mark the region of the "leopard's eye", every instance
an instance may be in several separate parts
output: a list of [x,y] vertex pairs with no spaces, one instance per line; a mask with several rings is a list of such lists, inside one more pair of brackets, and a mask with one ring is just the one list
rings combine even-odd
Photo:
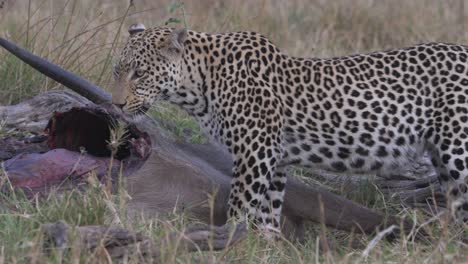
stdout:
[[146,71],[142,69],[136,69],[135,74],[136,77],[142,77],[145,73]]

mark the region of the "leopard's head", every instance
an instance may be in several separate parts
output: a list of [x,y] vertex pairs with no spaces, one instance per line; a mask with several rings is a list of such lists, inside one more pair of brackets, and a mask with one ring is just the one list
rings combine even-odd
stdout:
[[112,88],[112,102],[116,105],[122,108],[124,112],[134,115],[143,114],[157,100],[162,99],[166,99],[172,94],[176,93],[180,86],[182,77],[181,74],[183,59],[184,43],[187,37],[187,29],[178,30],[166,28],[161,28],[145,29],[142,24],[136,24],[129,28],[130,37],[122,51],[120,56],[117,62],[114,66],[114,78],[115,82]]

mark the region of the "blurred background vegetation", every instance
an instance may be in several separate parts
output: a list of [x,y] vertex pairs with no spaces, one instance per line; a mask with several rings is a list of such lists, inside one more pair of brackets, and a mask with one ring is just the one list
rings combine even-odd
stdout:
[[[436,41],[441,42],[468,43],[464,0],[332,0],[222,0],[188,0],[183,2],[172,0],[0,0],[4,2],[0,10],[0,35],[96,83],[107,90],[111,84],[111,70],[113,61],[128,37],[127,28],[134,23],[141,22],[148,27],[166,25],[180,28],[186,23],[188,28],[199,31],[216,32],[241,31],[257,31],[268,37],[284,52],[293,56],[312,57],[325,57],[340,56],[385,49],[397,48],[419,43]],[[59,85],[27,66],[0,48],[0,104],[13,104],[46,90],[57,89]],[[178,137],[197,142],[205,142],[204,136],[197,130],[197,125],[186,114],[167,104],[160,104],[151,110],[152,115],[160,120]]]
[[[86,77],[104,87],[108,87],[111,79],[110,72],[112,61],[127,38],[127,27],[136,22],[143,22],[147,27],[160,26],[169,21],[184,21],[183,14],[189,29],[212,32],[242,31],[246,30],[259,32],[267,36],[286,53],[296,56],[311,57],[323,57],[338,56],[384,49],[396,48],[418,43],[435,41],[461,43],[468,43],[467,38],[464,0],[351,0],[260,0],[256,1],[244,0],[191,0],[183,1],[183,9],[177,1],[165,0],[33,0],[3,0],[4,4],[0,11],[0,35],[7,38],[64,67]],[[31,96],[40,91],[57,88],[56,83],[36,73],[4,51],[0,49],[0,104],[10,104]],[[170,26],[183,26],[183,23],[171,23]]]

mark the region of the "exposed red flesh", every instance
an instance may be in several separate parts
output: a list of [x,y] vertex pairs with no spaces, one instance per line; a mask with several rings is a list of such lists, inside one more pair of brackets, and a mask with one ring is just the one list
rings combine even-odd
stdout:
[[[110,134],[109,127],[118,117],[112,116],[99,109],[89,108],[73,108],[65,113],[54,113],[45,130],[48,135],[47,144],[50,150],[44,153],[22,153],[6,161],[4,167],[9,180],[14,187],[23,188],[33,193],[59,185],[68,179],[81,181],[83,176],[93,171],[99,179],[104,179],[109,170],[109,165],[111,164],[110,151],[107,146]],[[147,133],[141,131],[133,125],[128,125],[128,139],[117,152],[111,169],[111,176],[117,177],[122,165],[124,175],[131,173],[137,169],[144,163],[151,153],[151,142]]]

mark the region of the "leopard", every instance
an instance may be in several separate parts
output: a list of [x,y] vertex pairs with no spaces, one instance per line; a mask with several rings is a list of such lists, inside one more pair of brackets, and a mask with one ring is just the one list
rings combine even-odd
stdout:
[[468,221],[468,46],[443,43],[426,43],[403,48],[330,58],[306,58],[290,56],[283,52],[266,37],[256,32],[205,33],[191,30],[165,27],[146,28],[143,24],[135,24],[129,29],[130,35],[114,65],[114,79],[112,103],[123,112],[135,118],[144,114],[154,104],[164,101],[177,105],[192,116],[207,135],[230,153],[233,160],[232,180],[228,204],[228,217],[237,221],[254,223],[257,228],[274,233],[279,232],[281,212],[287,177],[287,168],[294,165],[338,173],[396,175],[416,157],[428,152],[443,190],[447,195],[454,220],[462,223]]

